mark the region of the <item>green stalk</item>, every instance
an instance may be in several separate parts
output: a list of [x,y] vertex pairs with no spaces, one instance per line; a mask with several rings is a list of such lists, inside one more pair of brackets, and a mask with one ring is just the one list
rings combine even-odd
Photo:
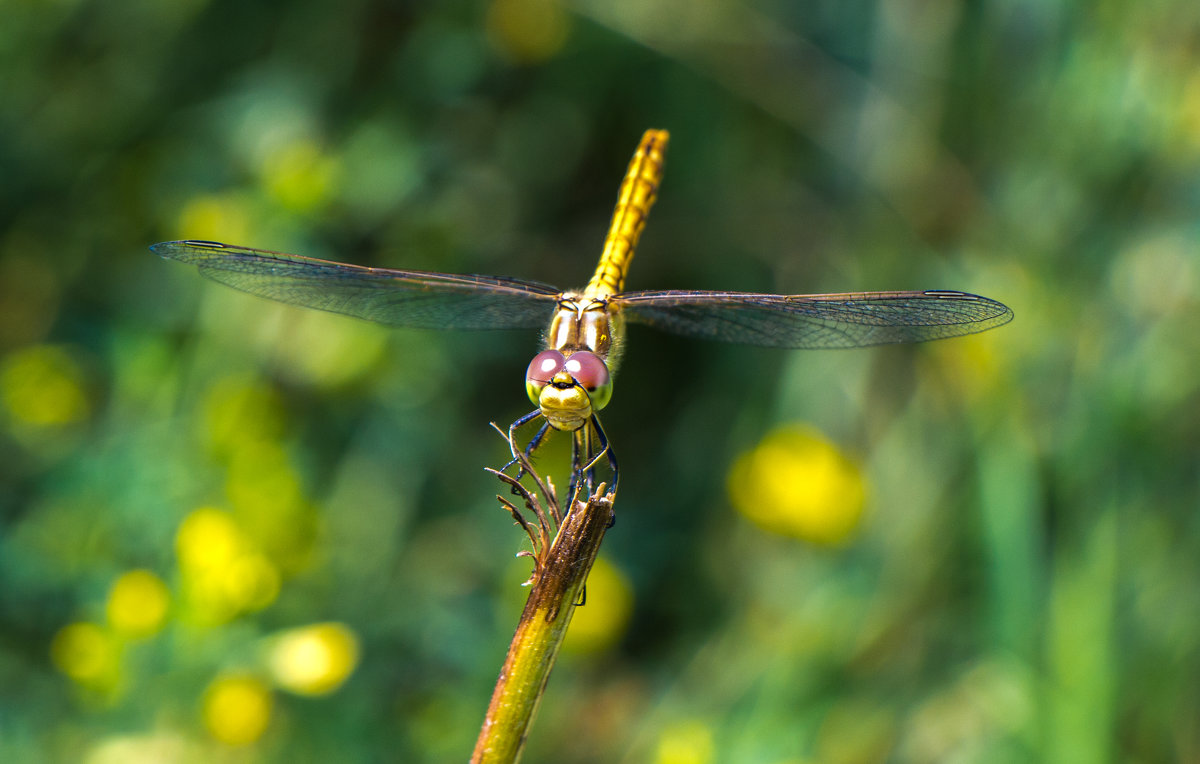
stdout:
[[[587,503],[577,501],[561,522],[550,548],[535,548],[536,563],[532,588],[502,668],[471,760],[473,764],[507,764],[518,760],[567,628],[612,516],[612,496],[601,486]],[[530,504],[531,494],[523,491],[527,504],[540,518],[543,514]],[[500,499],[529,531],[510,502]],[[548,497],[553,503],[552,489]]]

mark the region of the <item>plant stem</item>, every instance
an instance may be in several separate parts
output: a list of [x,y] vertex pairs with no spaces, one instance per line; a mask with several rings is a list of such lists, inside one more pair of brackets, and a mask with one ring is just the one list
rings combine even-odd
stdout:
[[535,572],[533,585],[501,671],[471,760],[472,764],[507,764],[518,759],[571,618],[612,516],[612,494],[602,495],[602,487],[586,504],[577,501],[564,519],[552,544]]

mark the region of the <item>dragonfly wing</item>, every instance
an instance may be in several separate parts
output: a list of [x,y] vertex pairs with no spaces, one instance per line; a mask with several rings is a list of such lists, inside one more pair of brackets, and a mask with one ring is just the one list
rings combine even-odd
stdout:
[[212,242],[194,241],[163,242],[150,247],[159,256],[196,265],[205,277],[252,294],[295,305],[349,315],[390,326],[416,328],[457,329],[541,328],[551,315],[560,290],[546,284],[509,278],[370,268]]
[[880,292],[810,295],[779,295],[727,292],[693,291],[648,291],[621,293],[610,300],[631,322],[647,324],[668,332],[695,337],[754,345],[800,349],[847,348],[947,338],[983,331],[1009,322],[1014,314],[1004,305],[988,298],[958,291],[932,290],[907,292]]

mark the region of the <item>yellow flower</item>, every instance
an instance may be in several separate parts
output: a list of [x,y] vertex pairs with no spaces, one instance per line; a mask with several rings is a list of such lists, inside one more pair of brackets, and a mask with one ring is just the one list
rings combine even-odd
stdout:
[[60,347],[40,345],[25,348],[14,352],[0,362],[0,399],[12,418],[27,426],[37,428],[57,428],[80,421],[90,413],[90,407],[85,391],[82,371],[72,357]]
[[1186,81],[1179,104],[1176,118],[1178,135],[1185,149],[1194,155],[1200,155],[1200,72],[1193,71]]
[[728,487],[732,503],[737,510],[764,529],[816,543],[834,545],[846,542],[857,529],[865,505],[866,487],[860,468],[814,429],[806,426],[792,426],[779,429],[766,437],[759,445],[736,460],[729,474]]
[[341,173],[341,165],[335,157],[323,153],[315,143],[309,140],[302,139],[288,142],[271,149],[263,159],[260,170],[265,188],[283,207],[295,212],[303,212],[311,210],[327,200],[334,191]]
[[278,442],[264,441],[246,441],[230,451],[226,485],[226,491],[239,527],[250,542],[284,572],[292,573],[307,566],[316,539],[318,518],[311,503],[306,499],[300,477],[284,448]]
[[272,676],[277,685],[296,694],[307,695],[320,695],[329,693],[340,687],[356,667],[359,653],[358,641],[353,631],[341,623],[320,623],[290,630],[273,638],[268,660]]
[[107,619],[114,631],[123,636],[136,638],[150,636],[162,628],[170,601],[170,595],[166,585],[157,575],[147,570],[134,570],[124,574],[115,582],[110,590],[106,606]]
[[51,658],[60,671],[78,683],[91,686],[110,685],[115,682],[119,667],[120,651],[119,647],[109,634],[97,624],[85,622],[76,622],[63,627],[55,636],[51,644]]
[[217,679],[207,687],[203,700],[203,718],[206,726],[214,738],[230,745],[246,745],[254,742],[262,736],[270,720],[273,706],[273,699],[267,686],[256,678],[245,676],[225,676]]
[[697,720],[690,720],[674,723],[664,728],[659,738],[654,761],[658,764],[707,764],[714,760],[715,750],[712,729],[707,725]]
[[185,570],[210,568],[227,566],[239,555],[244,542],[241,533],[233,519],[229,514],[213,507],[201,507],[188,515],[180,525],[176,537],[177,554],[181,565]]
[[625,575],[604,557],[600,557],[595,562],[586,582],[586,601],[584,606],[575,608],[563,645],[564,649],[576,653],[599,652],[611,646],[623,635],[631,614],[633,597],[630,584]]
[[176,535],[176,549],[188,603],[194,615],[202,622],[215,623],[226,621],[243,611],[261,609],[274,601],[278,594],[280,583],[278,571],[244,534],[231,515],[215,508],[206,507],[195,510],[185,518]]
[[274,390],[254,378],[237,376],[225,378],[215,383],[207,392],[204,403],[205,423],[210,444],[219,452],[226,455],[243,444],[277,439],[284,430],[285,413],[282,400]]
[[569,30],[569,18],[560,0],[494,0],[489,9],[487,17],[487,31],[489,39],[498,51],[515,62],[527,64],[541,62],[554,56],[564,46]]
[[184,238],[213,239],[237,242],[250,239],[251,221],[250,205],[243,195],[232,193],[217,195],[199,195],[190,199],[184,206],[180,213],[177,226]]

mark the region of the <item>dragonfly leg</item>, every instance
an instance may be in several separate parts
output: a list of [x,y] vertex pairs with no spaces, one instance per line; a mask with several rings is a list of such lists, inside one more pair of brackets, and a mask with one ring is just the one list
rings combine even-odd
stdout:
[[599,458],[600,454],[595,454],[592,436],[590,429],[586,423],[581,427],[573,432],[572,451],[572,468],[569,489],[569,494],[572,498],[572,503],[578,499],[577,492],[585,487],[589,495],[594,489],[596,483],[594,467]]
[[533,452],[540,446],[544,438],[550,430],[550,424],[547,422],[542,425],[526,447],[524,453],[527,459],[532,459]]
[[597,417],[593,415],[590,419],[590,428],[586,425],[574,432],[573,445],[572,474],[569,496],[575,497],[576,491],[585,485],[589,493],[595,489],[596,483],[595,467],[602,457],[607,458],[612,474],[611,492],[616,492],[618,477],[617,461]]
[[600,445],[600,451],[593,460],[593,465],[597,459],[602,455],[606,455],[612,474],[612,479],[611,492],[615,493],[618,487],[619,477],[617,460],[615,454],[603,429],[597,416],[593,414],[591,418],[591,422]]
[[[508,432],[508,437],[510,444],[515,444],[515,431],[529,422],[541,415],[540,410],[534,410],[528,414],[524,415],[510,425]],[[531,457],[533,452],[541,443],[549,429],[548,421],[541,427],[524,450],[526,458]],[[519,461],[514,452],[514,457],[501,468],[502,473]],[[519,467],[516,477],[519,481],[524,473]]]
[[[602,453],[607,455],[608,461],[613,474],[611,491],[614,495],[617,489],[619,477],[618,466],[615,454],[603,430],[597,417],[593,415],[592,419],[597,435],[602,447]],[[616,517],[615,512],[611,512],[608,523],[607,528],[611,529],[615,524]]]
[[581,466],[583,461],[587,456],[589,446],[585,426],[572,433],[572,450],[571,471],[567,495],[571,497],[571,506],[573,506],[577,498],[576,494],[583,481],[582,476],[583,470]]

